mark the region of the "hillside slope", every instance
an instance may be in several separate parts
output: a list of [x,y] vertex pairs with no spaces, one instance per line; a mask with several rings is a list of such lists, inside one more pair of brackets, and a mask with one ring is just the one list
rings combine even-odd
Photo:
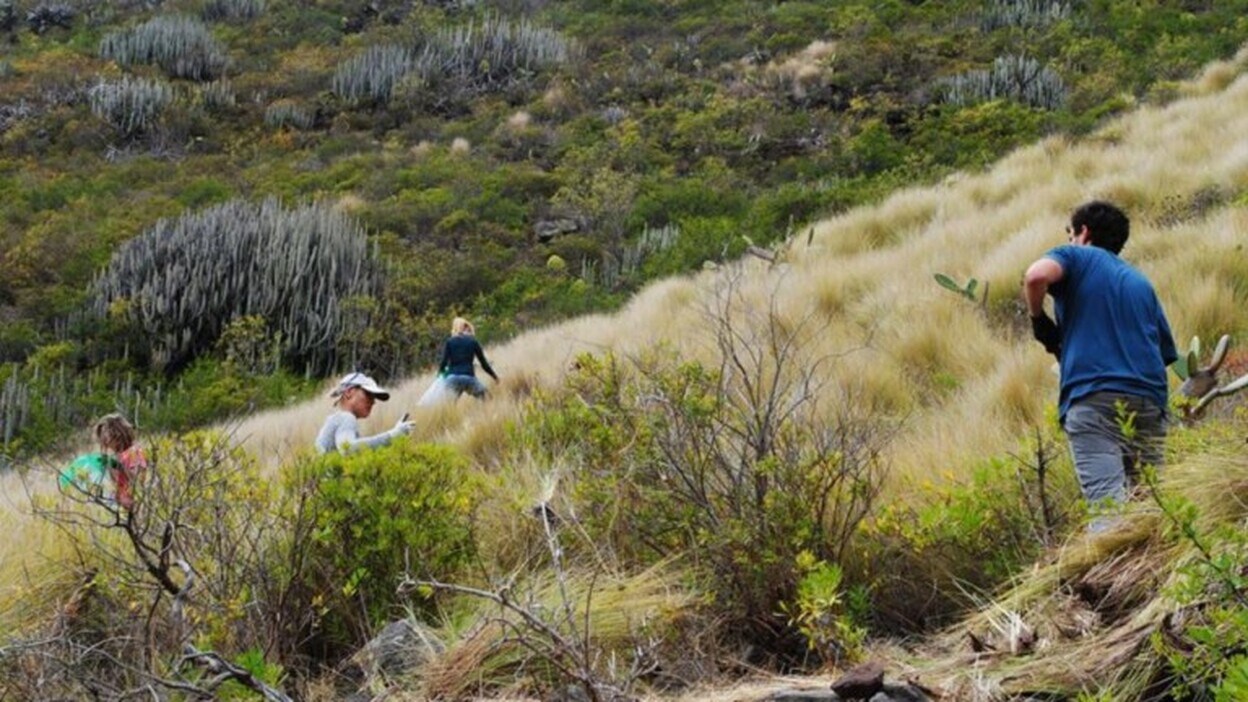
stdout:
[[[1123,205],[1133,218],[1133,236],[1124,253],[1154,280],[1179,338],[1248,331],[1248,259],[1243,231],[1248,227],[1248,51],[1235,60],[1209,67],[1181,99],[1162,107],[1141,108],[1080,140],[1052,138],[1014,152],[985,172],[959,175],[936,186],[904,190],[874,207],[856,209],[798,232],[775,252],[776,263],[754,258],[647,286],[618,313],[585,317],[530,331],[486,350],[503,379],[490,401],[429,411],[415,406],[430,377],[409,378],[366,425],[366,431],[383,428],[404,411],[413,411],[418,438],[459,450],[462,485],[472,485],[481,559],[500,572],[541,571],[543,545],[529,508],[551,497],[550,475],[577,470],[537,453],[543,446],[523,443],[525,423],[567,418],[567,407],[552,402],[589,364],[579,353],[637,359],[650,355],[717,363],[716,333],[731,332],[762,340],[777,329],[802,330],[803,359],[813,359],[818,386],[836,401],[823,408],[831,423],[842,399],[895,422],[898,431],[884,449],[891,476],[879,504],[881,516],[898,504],[923,501],[926,482],[974,486],[974,473],[986,460],[1016,452],[1021,439],[1042,430],[1057,390],[1050,359],[1027,336],[1016,301],[1019,277],[1026,264],[1062,239],[1068,210],[1089,198],[1106,198]],[[1209,446],[1237,445],[1242,417],[1214,425],[1234,436],[1176,429],[1178,463],[1161,488],[1200,505],[1227,505],[1191,521],[1147,511],[1111,540],[1089,543],[1076,535],[1028,573],[1017,574],[1020,586],[915,654],[880,646],[873,652],[891,657],[892,674],[912,673],[949,691],[952,699],[1003,700],[1034,692],[1074,700],[1082,690],[1111,697],[1122,677],[1133,678],[1138,699],[1158,665],[1132,666],[1174,605],[1129,586],[1168,587],[1179,566],[1205,562],[1176,525],[1195,524],[1199,534],[1242,522],[1243,459],[1221,460]],[[1060,588],[1082,577],[1093,594],[1131,594],[1107,626],[1076,629],[1078,642],[1019,663],[1008,636],[991,642],[999,655],[970,657],[963,648],[967,633],[1009,631],[1014,615],[1026,621],[1063,607]],[[237,442],[264,460],[270,475],[298,462],[330,407],[324,397],[280,410],[265,412],[226,427]],[[14,551],[2,553],[0,622],[60,621],[61,600],[44,592],[37,602],[23,568],[37,559]],[[23,504],[0,514],[0,527],[23,543],[45,544],[47,561],[38,563],[61,595],[70,591],[66,565],[81,555],[55,543],[51,525],[28,518]],[[452,642],[441,662],[444,671],[461,664],[458,694],[466,697],[479,676],[466,635]],[[981,305],[951,294],[934,283],[934,273],[978,278],[989,290]],[[481,686],[499,695],[541,676],[522,665],[514,678]],[[885,572],[914,563],[882,550],[875,565]],[[940,563],[938,554],[922,554],[938,568],[988,569],[985,563]],[[396,463],[376,472],[379,481],[412,468]],[[955,592],[965,584],[943,571],[942,589]],[[675,577],[663,586],[682,593],[688,582]],[[1222,482],[1192,478],[1219,469]],[[901,622],[929,634],[932,622]],[[462,619],[489,623],[493,610]],[[882,529],[881,518],[865,520],[863,530]],[[453,620],[447,630],[481,631]],[[719,695],[702,690],[685,699],[708,699]],[[426,678],[409,695],[421,700]],[[335,580],[329,596],[348,589]],[[1102,650],[1112,653],[1080,667]],[[897,595],[873,589],[878,600]],[[247,516],[271,518],[262,508]],[[738,304],[722,307],[726,294]]]
[[[1054,401],[1057,384],[1046,355],[1030,338],[1016,300],[1023,268],[1047,249],[1064,241],[1063,227],[1070,209],[1087,199],[1104,198],[1121,204],[1132,218],[1132,237],[1123,255],[1154,280],[1178,339],[1239,331],[1246,324],[1248,257],[1244,254],[1248,176],[1248,84],[1238,60],[1215,65],[1189,87],[1194,95],[1164,107],[1141,109],[1080,141],[1054,137],[1013,153],[984,173],[958,175],[937,186],[906,190],[879,204],[821,222],[794,235],[777,266],[747,257],[743,293],[756,310],[774,304],[793,321],[814,314],[829,324],[818,343],[825,354],[853,350],[837,368],[838,380],[855,380],[870,391],[867,400],[911,418],[893,457],[902,474],[963,465],[971,459],[1013,448],[1020,432],[1042,419],[1044,406]],[[557,383],[579,352],[635,354],[661,343],[695,356],[707,349],[703,309],[722,272],[710,271],[651,284],[617,313],[581,318],[526,333],[488,352],[504,380],[492,402],[479,406],[461,402],[464,424],[427,421],[418,409],[414,418],[431,438],[444,430],[467,439],[512,416],[521,398],[533,388]],[[262,414],[242,422],[237,431],[245,444],[268,456],[308,445],[328,407],[322,399]],[[385,426],[414,406],[432,378],[420,375],[400,384],[392,402],[379,406],[373,427]],[[978,278],[990,287],[985,311],[934,284],[934,273]]]

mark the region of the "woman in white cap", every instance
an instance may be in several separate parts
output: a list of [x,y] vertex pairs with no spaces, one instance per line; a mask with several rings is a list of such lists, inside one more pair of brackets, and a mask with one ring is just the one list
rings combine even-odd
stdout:
[[385,401],[389,399],[389,391],[377,385],[372,378],[362,373],[355,372],[345,375],[330,394],[335,400],[335,406],[339,409],[327,419],[316,438],[315,445],[318,453],[327,453],[335,450],[344,453],[349,453],[360,447],[374,447],[386,445],[396,437],[410,433],[413,426],[405,414],[393,428],[373,437],[359,438],[358,420],[369,417],[376,400]]

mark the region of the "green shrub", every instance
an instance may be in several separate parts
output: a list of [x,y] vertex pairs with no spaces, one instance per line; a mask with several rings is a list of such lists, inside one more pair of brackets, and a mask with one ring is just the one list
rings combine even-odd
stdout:
[[[806,354],[805,341],[818,331],[802,323],[785,324],[761,312],[744,312],[733,290],[722,290],[714,307],[712,345],[721,351],[723,365],[683,361],[662,347],[635,359],[581,355],[560,401],[535,405],[522,421],[518,443],[550,461],[585,467],[572,476],[577,503],[596,507],[578,510],[582,524],[600,547],[628,566],[650,563],[679,554],[690,560],[715,595],[715,610],[727,619],[730,631],[777,655],[803,657],[805,650],[793,650],[791,631],[778,613],[781,602],[793,601],[800,576],[796,559],[802,551],[830,563],[839,562],[877,494],[882,469],[880,450],[891,438],[891,424],[855,400],[853,389],[810,386],[809,368],[820,363]],[[737,313],[763,316],[762,331],[736,319]]]
[[290,477],[299,489],[311,489],[308,508],[315,517],[316,538],[309,555],[318,595],[325,604],[322,632],[329,647],[358,643],[377,625],[404,615],[396,589],[406,576],[450,580],[475,554],[470,519],[479,484],[471,475],[469,461],[450,446],[418,443],[401,438],[390,446],[343,455],[335,453],[294,466]]
[[912,631],[915,621],[937,626],[964,612],[967,592],[990,592],[1036,560],[1044,549],[1057,543],[1081,518],[1078,487],[1068,458],[1050,433],[1043,432],[1026,442],[1017,455],[987,459],[972,468],[969,480],[954,483],[951,470],[917,482],[915,502],[883,504],[863,525],[859,547],[852,562],[843,564],[852,581],[870,588],[873,621],[885,630]]

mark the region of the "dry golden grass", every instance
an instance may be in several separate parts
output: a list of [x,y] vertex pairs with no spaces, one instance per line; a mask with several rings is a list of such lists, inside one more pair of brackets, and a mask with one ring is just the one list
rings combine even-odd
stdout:
[[[906,418],[888,457],[899,477],[929,474],[934,465],[958,478],[978,459],[1011,451],[1057,395],[1051,360],[1036,344],[933,283],[936,271],[990,283],[992,309],[1008,309],[1027,264],[1066,239],[1063,230],[1071,208],[1093,197],[1114,199],[1133,216],[1133,234],[1124,254],[1154,280],[1181,345],[1194,333],[1248,332],[1248,269],[1244,249],[1248,210],[1239,204],[1248,185],[1248,51],[1232,61],[1212,66],[1187,90],[1190,96],[1165,106],[1140,108],[1080,142],[1056,136],[1016,151],[984,173],[957,176],[931,187],[906,189],[874,207],[862,207],[816,225],[809,247],[803,232],[778,267],[748,260],[742,295],[756,307],[771,302],[790,320],[813,314],[828,327],[812,345],[813,354],[836,354],[867,344],[829,367],[832,380],[857,383],[872,403]],[[405,411],[412,411],[417,439],[455,443],[497,476],[514,470],[515,505],[525,502],[551,466],[497,466],[507,424],[516,420],[530,390],[558,385],[579,352],[636,354],[663,342],[694,358],[710,357],[701,309],[722,270],[652,283],[619,313],[583,317],[527,333],[486,350],[504,380],[486,404],[462,399],[455,406],[430,410],[414,406],[432,378],[428,373],[405,381],[362,427],[369,433],[386,429]],[[325,398],[249,417],[236,428],[238,439],[272,467],[308,446],[331,407]],[[0,510],[0,528],[18,536],[0,554],[0,598],[13,591],[37,550],[54,562],[60,554],[55,537],[11,507]],[[1188,198],[1211,187],[1228,196],[1198,218],[1171,225],[1157,224],[1167,198]],[[1042,591],[1065,573],[1105,558],[1103,539],[1088,550],[1074,543],[1063,552],[1065,561],[1040,572],[1025,585]],[[1139,621],[1106,633],[1105,645],[1125,645]],[[1144,514],[1139,538],[1146,541],[1152,525]],[[1149,552],[1148,559],[1170,558],[1170,554]],[[496,529],[506,531],[510,522],[501,517]],[[1087,655],[1071,646],[1062,655]]]
[[[681,586],[679,571],[662,564],[630,576],[592,575],[571,572],[563,590],[551,577],[531,588],[523,584],[515,586],[510,596],[516,599],[532,597],[528,609],[554,621],[568,611],[580,632],[587,624],[597,647],[604,651],[627,655],[634,642],[642,641],[649,631],[667,631],[697,603],[697,598]],[[481,599],[476,612],[443,632],[447,648],[422,669],[419,687],[427,699],[458,699],[477,688],[494,688],[499,681],[514,677],[510,672],[530,655],[499,620],[500,616],[508,622],[519,622],[520,618],[513,613],[500,613],[499,606]],[[542,641],[540,633],[526,630],[526,635]]]
[[[1163,230],[1151,220],[1166,198],[1186,197],[1207,187],[1238,194],[1248,183],[1248,81],[1221,76],[1222,90],[1205,90],[1167,106],[1142,108],[1078,143],[1057,136],[1018,150],[985,173],[956,177],[934,187],[905,189],[877,206],[861,208],[815,225],[812,246],[799,236],[783,265],[774,269],[752,261],[744,296],[762,306],[775,288],[780,309],[795,318],[812,311],[829,323],[815,353],[836,353],[870,338],[870,346],[839,365],[837,374],[855,377],[883,406],[908,415],[907,427],[892,456],[897,471],[908,473],[938,462],[956,470],[964,457],[992,455],[1011,449],[1021,430],[1037,421],[1057,390],[1050,362],[1037,345],[977,313],[971,305],[933,284],[935,272],[988,282],[993,309],[1011,309],[1025,265],[1063,240],[1069,209],[1094,196],[1116,199],[1133,215],[1133,237],[1124,253],[1155,280],[1178,338],[1248,327],[1248,266],[1240,246],[1248,215],[1242,207],[1218,206],[1207,217]],[[462,400],[452,409],[429,411],[413,407],[432,376],[410,378],[364,427],[367,432],[384,430],[404,411],[412,410],[420,439],[457,443],[485,460],[501,445],[503,427],[515,417],[529,389],[557,384],[578,353],[611,351],[628,354],[665,342],[697,358],[707,353],[700,307],[719,272],[708,272],[651,284],[619,313],[585,317],[527,333],[488,352],[505,380],[489,404]],[[310,442],[330,407],[319,401],[253,416],[238,428],[241,439],[273,465]],[[932,380],[956,385],[956,392],[935,393]],[[1241,70],[1241,56],[1218,71]]]
[[[1165,536],[1171,522],[1153,501],[1135,502],[1118,527],[1102,535],[1077,534],[1048,560],[1021,576],[1015,586],[1003,593],[982,595],[983,606],[938,638],[932,647],[920,652],[926,660],[913,671],[957,700],[1001,700],[1026,690],[1117,690],[1123,699],[1134,699],[1130,692],[1146,682],[1156,657],[1145,656],[1148,639],[1176,609],[1168,594],[1182,574],[1181,566],[1199,557],[1192,542]],[[1196,527],[1204,534],[1218,526],[1242,524],[1248,516],[1248,459],[1240,453],[1200,453],[1166,470],[1159,483],[1163,495],[1186,498],[1200,511]],[[1034,635],[1034,642],[1023,655],[1009,652],[1010,622],[1022,622]],[[977,653],[971,647],[971,636],[991,648]]]

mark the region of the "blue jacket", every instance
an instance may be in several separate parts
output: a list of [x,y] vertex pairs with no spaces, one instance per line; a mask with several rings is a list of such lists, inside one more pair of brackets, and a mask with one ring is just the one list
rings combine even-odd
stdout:
[[449,337],[444,346],[439,368],[440,373],[448,375],[458,375],[475,376],[474,358],[479,361],[483,370],[497,381],[497,376],[487,361],[479,342],[472,335],[462,334]]
[[1057,321],[1061,334],[1061,379],[1059,409],[1063,421],[1072,403],[1095,392],[1109,391],[1149,398],[1164,410],[1169,405],[1166,367],[1178,358],[1169,324],[1152,285],[1143,274],[1111,252],[1092,246],[1062,245],[1044,254],[1062,266],[1062,279],[1048,288],[1055,301]]

